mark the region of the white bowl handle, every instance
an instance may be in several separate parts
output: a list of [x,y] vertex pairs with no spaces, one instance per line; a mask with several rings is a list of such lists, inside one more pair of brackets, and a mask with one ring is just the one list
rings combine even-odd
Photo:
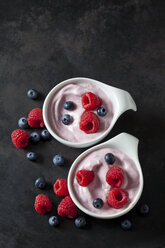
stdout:
[[113,147],[120,150],[128,155],[133,159],[138,160],[138,146],[139,140],[135,137],[127,133],[121,133],[105,143],[109,144],[114,146]]
[[115,93],[115,95],[119,103],[118,108],[118,114],[120,115],[126,111],[128,110],[132,110],[137,111],[137,107],[135,103],[135,102],[132,97],[127,91],[123,90],[113,87],[113,89]]

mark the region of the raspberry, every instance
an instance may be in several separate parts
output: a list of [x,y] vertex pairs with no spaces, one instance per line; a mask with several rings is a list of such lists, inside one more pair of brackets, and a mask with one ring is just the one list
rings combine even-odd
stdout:
[[84,112],[81,117],[81,119],[79,125],[80,129],[86,133],[88,134],[92,133],[96,133],[98,131],[99,127],[99,120],[96,114],[92,112]]
[[51,211],[52,209],[52,204],[50,200],[47,196],[43,194],[40,194],[36,196],[35,201],[35,205],[34,203],[35,209],[36,211],[41,214],[44,214]]
[[87,92],[83,94],[82,97],[82,104],[85,110],[94,110],[99,107],[101,106],[102,102],[102,101],[98,96],[91,92]]
[[29,142],[29,135],[26,131],[19,129],[17,129],[13,131],[11,135],[11,138],[14,145],[18,148],[23,148],[27,147],[27,146]]
[[72,200],[70,196],[66,196],[61,202],[58,207],[57,211],[60,216],[62,217],[75,218],[77,214],[77,207]]
[[89,170],[79,170],[76,174],[76,178],[79,185],[86,187],[88,185],[93,181],[94,177],[94,172]]
[[29,114],[28,117],[28,122],[29,126],[33,127],[34,128],[39,128],[39,127],[43,128],[45,125],[43,119],[42,113],[42,109],[38,108],[34,108],[36,109],[32,109]]
[[54,193],[59,196],[65,196],[69,195],[67,184],[67,180],[63,179],[57,179],[55,183],[54,182],[53,190],[54,188]]
[[124,174],[122,169],[117,166],[112,166],[108,171],[106,175],[106,180],[108,184],[112,187],[120,188],[122,185],[124,181]]
[[116,208],[116,209],[121,208],[127,203],[128,199],[128,193],[125,191],[124,190],[115,188],[116,189],[111,189],[108,195],[108,203],[111,207]]

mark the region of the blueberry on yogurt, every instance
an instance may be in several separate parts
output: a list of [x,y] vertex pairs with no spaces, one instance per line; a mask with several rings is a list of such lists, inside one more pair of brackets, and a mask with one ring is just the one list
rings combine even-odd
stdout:
[[95,198],[93,201],[93,206],[98,209],[102,208],[104,204],[102,199],[98,198]]
[[107,164],[114,164],[115,160],[115,156],[111,153],[107,153],[107,155],[106,153],[104,158]]
[[68,114],[66,114],[62,116],[62,123],[65,125],[69,125],[71,122],[71,116]]
[[63,109],[69,110],[73,110],[74,108],[74,103],[71,101],[66,101],[63,106],[65,108]]
[[103,107],[99,107],[97,110],[97,114],[102,117],[103,117],[107,114],[107,110],[102,106]]

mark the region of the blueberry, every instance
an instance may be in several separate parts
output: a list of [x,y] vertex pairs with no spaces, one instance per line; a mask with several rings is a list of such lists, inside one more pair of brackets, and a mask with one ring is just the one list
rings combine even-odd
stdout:
[[72,101],[69,101],[65,102],[63,106],[65,108],[63,109],[69,110],[73,110],[74,108],[74,103]]
[[45,130],[42,130],[41,134],[41,138],[44,140],[48,140],[52,137],[51,136],[48,130],[47,129],[43,129]]
[[62,123],[65,125],[69,125],[71,122],[71,116],[67,114],[66,114],[62,116]]
[[85,217],[82,216],[75,219],[75,226],[79,228],[82,228],[86,226],[86,221]]
[[111,164],[113,164],[115,161],[115,156],[111,153],[107,153],[107,155],[106,153],[104,158],[106,162],[106,163]]
[[121,222],[121,226],[123,230],[127,231],[131,229],[132,225],[131,221],[127,219],[125,219],[125,220]]
[[28,122],[26,117],[21,117],[18,121],[18,126],[23,129],[29,128],[28,127]]
[[49,219],[49,225],[53,227],[54,227],[58,226],[60,222],[59,223],[59,218],[56,216],[51,216]]
[[149,212],[149,206],[146,204],[141,204],[139,207],[139,213],[144,216],[148,214]]
[[38,92],[34,89],[30,89],[31,90],[28,90],[27,95],[30,99],[34,99],[33,100],[38,98]]
[[64,160],[63,156],[59,155],[55,155],[53,159],[54,166],[55,165],[59,165],[59,166],[64,164]]
[[32,132],[30,135],[30,141],[33,143],[38,143],[40,140],[40,134],[37,132]]
[[28,152],[26,156],[28,160],[33,161],[35,161],[37,158],[37,154],[34,152]]
[[40,189],[44,189],[46,186],[46,182],[44,178],[45,177],[40,177],[36,179],[35,183],[35,187]]
[[98,209],[102,208],[104,203],[103,204],[103,200],[99,198],[95,198],[93,201],[93,206]]
[[107,110],[103,107],[99,107],[97,110],[97,113],[98,115],[103,117],[104,116],[107,114]]

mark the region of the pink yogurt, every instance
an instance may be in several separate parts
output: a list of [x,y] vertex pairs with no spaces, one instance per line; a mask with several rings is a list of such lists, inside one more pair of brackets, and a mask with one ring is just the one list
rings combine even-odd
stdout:
[[[113,115],[113,110],[112,103],[108,96],[107,96],[105,92],[95,85],[91,83],[84,82],[78,83],[72,83],[68,84],[60,89],[52,98],[49,109],[49,122],[52,128],[56,133],[59,136],[65,140],[72,142],[82,143],[93,140],[101,135],[107,130],[110,125]],[[80,130],[79,126],[80,118],[82,114],[85,110],[82,106],[81,99],[82,95],[86,92],[91,92],[95,94],[101,98],[103,103],[102,105],[107,109],[107,114],[103,117],[98,116],[100,124],[99,129],[96,133],[88,134]],[[61,121],[61,119],[64,114],[68,114],[72,116],[73,122],[69,125],[64,125]],[[64,101],[73,101],[75,105],[74,110],[70,111],[63,108]],[[95,110],[94,112],[97,114]]]
[[[90,153],[78,163],[74,174],[76,175],[77,171],[82,169],[93,170],[95,175],[94,180],[87,187],[83,187],[79,185],[75,176],[73,182],[73,189],[75,196],[79,202],[83,206],[94,213],[102,215],[110,215],[118,213],[127,208],[131,203],[136,195],[139,189],[139,174],[135,164],[127,155],[120,151],[115,149],[107,148],[101,148]],[[118,166],[122,168],[123,172],[124,172],[125,178],[124,182],[121,188],[127,191],[129,196],[129,199],[126,205],[119,209],[112,208],[108,205],[107,200],[108,193],[111,187],[106,181],[106,174],[110,167],[114,166],[110,165],[105,162],[104,157],[106,153],[113,153],[116,159],[114,165],[118,165]],[[92,203],[95,198],[101,198],[104,203],[103,207],[100,209],[95,208]]]

